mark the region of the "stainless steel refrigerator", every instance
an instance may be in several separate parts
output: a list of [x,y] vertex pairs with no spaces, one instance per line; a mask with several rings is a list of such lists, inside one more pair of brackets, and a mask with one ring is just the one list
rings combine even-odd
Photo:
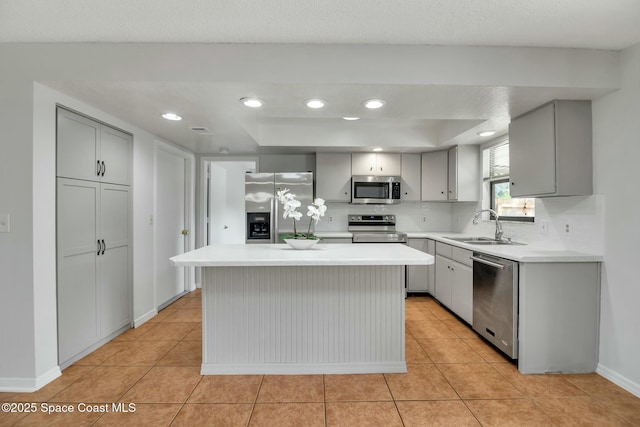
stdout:
[[298,173],[246,173],[245,178],[245,205],[246,227],[246,243],[283,243],[279,236],[286,233],[293,233],[293,218],[282,219],[282,206],[275,198],[276,192],[287,188],[301,203],[299,210],[304,216],[296,225],[298,232],[306,232],[310,218],[306,216],[307,208],[313,201],[313,174],[309,172],[302,172]]

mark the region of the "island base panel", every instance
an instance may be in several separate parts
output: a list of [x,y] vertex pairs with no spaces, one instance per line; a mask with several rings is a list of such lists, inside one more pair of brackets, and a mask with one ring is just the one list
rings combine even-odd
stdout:
[[203,267],[203,353],[202,374],[298,374],[406,372],[404,317],[404,266],[226,267]]

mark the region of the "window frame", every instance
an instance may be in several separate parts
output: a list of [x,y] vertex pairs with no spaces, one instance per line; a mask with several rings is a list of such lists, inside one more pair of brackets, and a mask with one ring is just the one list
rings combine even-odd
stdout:
[[[496,210],[495,201],[495,184],[509,183],[510,181],[509,177],[505,177],[498,179],[489,181],[490,205],[490,209]],[[531,223],[535,222],[535,215],[533,216],[500,216],[500,221],[524,222]]]

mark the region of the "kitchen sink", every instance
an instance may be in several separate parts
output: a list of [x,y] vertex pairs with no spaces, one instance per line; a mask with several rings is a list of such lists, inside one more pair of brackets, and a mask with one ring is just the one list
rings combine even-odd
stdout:
[[480,245],[525,245],[527,244],[512,241],[510,240],[496,240],[492,238],[486,237],[474,237],[476,236],[468,237],[452,237],[442,236],[446,239],[460,242],[464,243]]

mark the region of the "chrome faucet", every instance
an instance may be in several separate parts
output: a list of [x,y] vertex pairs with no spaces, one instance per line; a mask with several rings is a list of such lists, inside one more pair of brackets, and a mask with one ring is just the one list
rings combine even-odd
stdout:
[[476,225],[478,224],[480,217],[483,212],[489,212],[494,215],[495,219],[496,226],[495,235],[495,241],[502,241],[503,232],[502,225],[499,219],[497,212],[492,209],[484,209],[479,211],[475,212],[473,220],[473,224]]

